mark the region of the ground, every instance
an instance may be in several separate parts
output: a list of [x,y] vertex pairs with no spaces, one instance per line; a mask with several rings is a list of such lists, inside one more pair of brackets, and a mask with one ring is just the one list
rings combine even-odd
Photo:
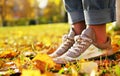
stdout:
[[[64,23],[61,23],[57,24],[46,24],[42,25],[24,26],[4,27],[0,27],[0,75],[9,76],[81,76],[119,76],[120,74],[120,54],[119,52],[109,57],[101,58],[103,57],[101,57],[97,59],[88,60],[80,59],[82,60],[75,62],[77,63],[71,63],[64,65],[55,64],[52,60],[48,55],[49,54],[55,51],[61,43],[62,42],[61,38],[63,34],[66,34],[69,30],[69,25]],[[109,36],[111,36],[112,40],[113,51],[118,51],[120,48],[120,36],[116,34],[113,30],[109,29],[112,25],[113,24],[108,24],[107,27],[107,31]]]

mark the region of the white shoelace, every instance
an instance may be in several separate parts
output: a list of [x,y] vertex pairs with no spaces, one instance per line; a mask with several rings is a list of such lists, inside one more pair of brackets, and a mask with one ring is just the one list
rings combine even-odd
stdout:
[[73,42],[74,44],[74,39],[71,38],[66,35],[64,35],[63,38],[63,43],[62,48],[67,49],[72,46]]
[[73,57],[77,57],[78,56],[86,50],[84,49],[87,49],[92,42],[92,40],[86,37],[76,37],[75,40],[76,41],[74,45],[73,43],[73,45],[68,51],[67,56]]
[[60,46],[58,50],[61,50],[56,52],[58,53],[56,54],[61,54],[67,52],[65,51],[69,51],[68,50],[74,43],[74,39],[71,38],[66,35],[64,35],[63,38],[63,42],[61,46]]

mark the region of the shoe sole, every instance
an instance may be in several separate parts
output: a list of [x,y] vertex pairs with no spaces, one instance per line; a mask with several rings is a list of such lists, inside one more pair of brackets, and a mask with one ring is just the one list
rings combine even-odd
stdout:
[[[88,59],[86,60],[96,59],[100,59],[101,57],[105,57],[104,58],[112,55],[118,52],[120,52],[120,50],[119,50],[116,52],[108,55],[108,53],[107,55],[108,51],[104,51],[100,49],[99,49],[93,45],[92,45],[87,49],[86,50],[86,51],[82,53],[79,57],[75,58],[73,58],[66,56],[66,55],[61,58],[59,62],[59,59],[58,61],[54,61],[58,64],[65,64],[71,62],[69,63],[73,63],[82,59]],[[62,59],[63,57],[63,61]],[[62,60],[62,61],[61,62],[61,60]]]
[[93,45],[91,45],[82,55],[81,53],[80,59],[96,59],[102,57],[102,58],[110,56],[117,53],[118,52],[120,52],[120,50],[118,50],[115,52],[111,54],[107,54],[108,52],[109,51],[105,51],[97,48]]

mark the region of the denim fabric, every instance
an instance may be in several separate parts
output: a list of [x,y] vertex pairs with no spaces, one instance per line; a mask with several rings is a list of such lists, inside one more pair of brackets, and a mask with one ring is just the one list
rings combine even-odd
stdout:
[[115,9],[115,0],[63,0],[65,5],[66,10],[68,14],[69,22],[71,24],[73,24],[77,22],[85,20],[85,21],[87,25],[98,24],[106,23],[115,21],[116,20],[115,16],[116,18]]

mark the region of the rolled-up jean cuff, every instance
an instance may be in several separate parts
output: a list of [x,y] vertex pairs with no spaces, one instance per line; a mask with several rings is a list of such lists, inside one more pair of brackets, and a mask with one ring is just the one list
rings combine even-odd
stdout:
[[94,10],[84,11],[86,24],[88,25],[101,24],[112,22],[114,22],[116,20],[115,15],[115,11],[112,9],[113,10],[109,9],[103,9],[99,10]]
[[77,22],[85,20],[84,17],[84,15],[83,10],[79,10],[81,11],[76,11],[68,12],[68,20],[70,21],[67,21],[71,24],[73,24]]

